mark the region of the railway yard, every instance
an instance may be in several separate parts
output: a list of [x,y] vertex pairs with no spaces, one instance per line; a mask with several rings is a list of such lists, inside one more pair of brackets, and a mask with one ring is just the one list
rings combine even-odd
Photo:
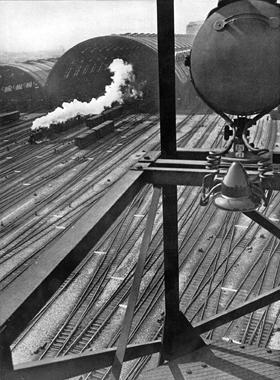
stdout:
[[[1,204],[0,289],[3,293],[17,279],[45,252],[44,248],[60,237],[107,193],[112,186],[130,170],[134,170],[138,160],[149,152],[159,150],[159,114],[128,113],[114,119],[115,131],[82,150],[73,144],[75,137],[88,129],[83,122],[51,139],[32,145],[28,143],[31,123],[40,113],[21,114],[21,119],[1,127],[0,157],[1,161]],[[28,327],[11,345],[14,363],[115,346],[119,336],[152,195],[152,186],[146,185],[132,201],[31,322]],[[194,325],[222,311],[242,303],[280,284],[280,245],[276,238],[241,213],[223,211],[210,204],[204,207],[199,205],[200,188],[180,186],[178,190],[180,289],[181,310]],[[157,212],[129,341],[134,344],[161,338],[164,319],[163,256],[161,202]],[[280,348],[280,303],[276,302],[203,335],[206,340],[231,340],[241,345],[252,344],[269,349]],[[224,120],[215,114],[199,114],[196,108],[191,113],[177,115],[177,147],[212,148],[222,146]],[[252,140],[256,146],[279,150],[280,123],[265,115],[252,131]],[[121,379],[135,379],[145,369],[154,367],[157,361],[157,354],[125,363]],[[268,208],[261,211],[271,220],[278,223],[280,219],[280,195],[274,192]],[[81,379],[108,379],[109,369],[103,369],[77,378]]]
[[171,0],[119,2],[32,2],[24,0],[20,2],[2,2],[0,16],[4,43],[0,56],[0,380],[204,380],[266,380],[279,378],[280,355],[280,5],[278,0],[212,0],[194,3]]

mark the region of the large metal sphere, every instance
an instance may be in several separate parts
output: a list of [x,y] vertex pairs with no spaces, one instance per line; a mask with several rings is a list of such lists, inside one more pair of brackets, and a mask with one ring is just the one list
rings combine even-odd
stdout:
[[238,1],[225,6],[215,12],[204,22],[193,43],[190,65],[192,80],[200,96],[216,111],[237,115],[248,115],[271,110],[280,103],[280,8],[267,2],[258,0],[248,0],[246,1]]

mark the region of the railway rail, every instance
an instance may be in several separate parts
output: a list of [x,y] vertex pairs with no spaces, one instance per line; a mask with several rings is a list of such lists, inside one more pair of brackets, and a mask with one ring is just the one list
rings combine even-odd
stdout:
[[[260,227],[248,222],[239,214],[230,215],[211,206],[203,208],[198,207],[198,189],[180,188],[179,197],[179,218],[180,268],[185,277],[181,280],[181,308],[190,320],[196,322],[271,288],[279,283],[279,248],[275,241],[269,240],[267,245]],[[127,300],[140,237],[143,231],[150,193],[146,187],[83,262],[69,278],[30,325],[28,330],[14,343],[13,350],[16,352],[44,317],[68,291],[89,266],[96,269],[95,275],[88,279],[80,293],[79,301],[72,307],[72,311],[46,345],[42,345],[36,355],[40,357],[62,355],[79,352],[96,347],[115,345],[119,335],[120,322]],[[152,326],[146,329],[150,339],[161,337],[163,314],[161,310],[163,297],[161,220],[157,218],[149,251],[143,283],[134,320],[130,342],[141,342],[143,326]],[[242,327],[237,330],[234,324],[209,332],[205,337],[211,339],[223,336],[227,339],[235,339],[242,343],[257,343],[261,345],[268,345],[279,314],[272,308],[242,319]],[[199,147],[206,143],[213,134],[203,134],[204,125],[210,126],[212,130],[221,125],[219,120],[208,115],[203,117],[196,123],[197,127],[186,131],[185,126],[192,121],[192,115],[188,115],[179,125],[185,133],[178,140],[179,146],[187,146],[191,141],[193,146]],[[151,359],[142,358],[124,367],[124,379],[134,379]],[[82,379],[106,379],[108,375],[108,368],[85,375]],[[267,215],[272,217],[279,206],[279,197],[274,194],[272,207],[267,210]],[[234,275],[239,264],[249,276],[240,277],[236,284]],[[211,143],[217,147],[221,142],[221,130],[215,130],[215,137]],[[277,136],[275,132],[273,136],[267,135],[266,144],[274,144]],[[111,331],[105,343],[103,337]],[[124,260],[127,265],[124,271]],[[115,288],[112,292],[112,282]],[[109,296],[109,302],[104,301]]]
[[[63,217],[58,219],[56,223],[66,223],[65,228],[69,228],[74,221],[70,216],[74,214],[76,220],[81,214],[87,208],[95,202],[105,189],[93,191],[85,200],[79,203],[77,208],[68,207],[81,196],[91,189],[93,185],[99,182],[107,176],[111,174],[112,170],[119,167],[120,163],[144,146],[144,141],[140,142],[135,142],[136,137],[128,139],[127,150],[123,149],[123,146],[117,146],[113,153],[107,154],[104,166],[98,167],[99,161],[92,160],[88,162],[84,170],[80,170],[78,174],[74,173],[74,180],[70,179],[69,184],[62,183],[58,188],[57,192],[51,192],[49,196],[44,196],[43,200],[29,211],[23,213],[21,217],[17,216],[17,222],[12,224],[3,229],[2,236],[4,236],[1,248],[2,252],[1,263],[5,262],[19,253],[13,249],[22,250],[23,246],[30,243],[30,238],[34,239],[38,235],[45,237],[49,231],[54,229],[53,223],[46,223],[46,218],[51,216],[49,215],[59,208],[67,207],[68,213],[64,213]],[[12,276],[18,277],[18,272],[12,269],[4,276],[2,275],[1,288],[5,287],[9,284],[11,280],[5,281]],[[24,265],[19,265],[23,271],[30,262],[29,257],[24,260]],[[158,120],[154,118],[148,124],[145,129],[151,128]],[[113,180],[105,184],[107,188],[112,185]],[[158,133],[154,131],[149,138],[151,139]],[[93,174],[85,181],[86,176],[93,172]],[[134,135],[140,136],[141,131],[138,131]],[[18,231],[14,228],[18,225],[19,227]],[[33,251],[32,260],[35,258]],[[109,161],[110,157],[114,161]],[[60,230],[58,229],[56,236]],[[6,234],[10,231],[10,235]],[[17,233],[17,238],[14,237]]]
[[[114,160],[114,156],[118,154],[122,151],[122,144],[114,145],[114,141],[117,138],[104,139],[103,143],[98,144],[94,152],[90,151],[82,154],[71,146],[66,152],[62,152],[59,157],[49,160],[49,156],[43,155],[43,169],[40,165],[32,175],[28,174],[30,170],[30,166],[32,165],[32,160],[27,164],[25,171],[28,175],[28,177],[21,178],[20,184],[12,189],[11,193],[7,194],[2,203],[8,203],[7,208],[14,204],[14,201],[18,199],[22,192],[22,181],[30,181],[27,191],[29,193],[38,190],[38,186],[43,186],[49,183],[51,179],[55,179],[64,174],[76,166],[86,162],[86,167],[80,172],[75,174],[76,182],[85,176],[93,170],[98,168],[103,160]],[[147,126],[141,128],[132,135],[127,136],[125,144],[128,145],[136,140],[139,135],[148,131],[157,121],[155,120],[150,120]],[[48,176],[48,171],[45,175],[45,169],[47,164],[54,166],[55,162],[58,166],[58,172],[52,173],[51,171],[51,177]],[[126,127],[125,133],[129,128],[134,127],[136,123],[140,124],[148,120],[150,116],[141,119],[131,123],[129,121],[129,127]],[[41,174],[37,180],[36,177],[41,171]],[[51,158],[53,155],[53,149],[50,153]],[[30,185],[32,189],[28,189]],[[60,165],[62,161],[64,164]],[[26,196],[25,191],[24,194]]]
[[[85,153],[85,156],[90,155],[91,160],[80,170],[78,174],[74,173],[73,180],[71,176],[68,182],[64,182],[59,185],[56,191],[51,190],[41,198],[35,194],[35,205],[31,203],[30,210],[23,209],[22,215],[15,215],[16,223],[7,223],[2,215],[2,236],[1,255],[0,260],[3,268],[1,283],[1,289],[5,288],[16,277],[35,259],[38,252],[49,240],[59,235],[62,230],[70,227],[86,208],[93,204],[102,194],[104,190],[95,192],[82,201],[78,203],[78,207],[73,208],[68,206],[74,203],[80,195],[82,196],[88,190],[92,188],[92,183],[102,179],[102,176],[109,175],[114,167],[134,152],[134,150],[129,150],[125,155],[123,146],[115,146],[115,149],[104,155],[104,146],[100,145],[96,152]],[[145,127],[133,132],[125,141],[133,141],[157,122],[158,118],[152,117],[147,115],[140,119],[140,123],[149,121]],[[58,207],[66,209],[62,216],[57,218],[55,227],[47,220]],[[17,190],[12,199],[6,197],[3,201],[6,206],[6,210],[11,213],[11,209],[9,209],[8,200],[14,207],[14,201],[19,198],[21,192]],[[43,244],[30,254],[31,245],[36,244],[41,238],[45,238]],[[121,130],[121,134],[125,132],[130,131],[133,124],[138,124],[139,120],[133,116],[133,123],[129,124],[129,127],[125,126],[125,131]],[[12,265],[9,266],[9,260],[14,258],[20,254],[21,258],[16,266]],[[100,171],[98,167],[101,157],[107,164],[107,170],[104,166]],[[85,183],[86,175],[92,172],[94,170],[96,175],[92,177]],[[147,139],[141,142],[136,144],[138,150],[143,146],[147,144]],[[149,141],[158,134],[154,131],[149,137]],[[115,165],[108,162],[109,158],[114,158]],[[29,194],[29,189],[22,195],[26,198]],[[50,178],[46,178],[45,182],[48,186]],[[109,141],[107,148],[112,146],[112,141]],[[24,253],[23,249],[28,250],[27,257]],[[56,228],[56,225],[63,225],[63,228]],[[74,188],[73,187],[79,180],[80,184]],[[39,192],[37,187],[30,190]],[[59,196],[63,200],[58,203]],[[3,263],[7,266],[6,272]],[[113,183],[108,183],[107,188]],[[84,165],[82,160],[80,166]],[[22,269],[15,270],[17,267]]]

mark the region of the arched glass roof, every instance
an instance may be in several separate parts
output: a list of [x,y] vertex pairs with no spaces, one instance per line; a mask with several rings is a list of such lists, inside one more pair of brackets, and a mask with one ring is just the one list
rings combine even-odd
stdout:
[[[1,80],[0,84],[1,88],[3,85],[7,86],[12,85],[17,83],[21,83],[23,76],[27,80],[26,78],[30,77],[30,80],[34,80],[40,87],[44,87],[48,76],[55,63],[55,59],[51,59],[47,60],[42,58],[41,60],[31,61],[27,61],[19,63],[4,64],[0,64],[0,76]],[[27,75],[22,76],[26,73]]]
[[[146,80],[149,84],[149,90],[154,93],[158,83],[157,44],[157,34],[129,34],[96,37],[82,42],[71,48],[57,61],[49,75],[46,85],[46,89],[50,97],[60,102],[64,100],[70,100],[76,98],[80,100],[86,101],[93,97],[99,96],[110,81],[110,75],[108,67],[114,58],[121,58],[125,61],[132,64],[137,78],[142,81]],[[186,35],[179,35],[175,37],[176,64],[175,68],[176,72],[176,82],[184,84],[189,80],[189,71],[184,64],[184,54],[187,49],[190,49],[191,45],[187,40]]]

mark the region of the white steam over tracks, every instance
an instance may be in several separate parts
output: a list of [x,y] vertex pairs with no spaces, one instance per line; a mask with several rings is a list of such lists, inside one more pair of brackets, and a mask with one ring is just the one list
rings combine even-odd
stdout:
[[[98,114],[102,112],[105,108],[109,108],[114,102],[123,103],[124,89],[129,90],[129,96],[136,98],[142,95],[132,86],[135,80],[132,65],[125,62],[121,58],[117,58],[109,65],[109,69],[113,74],[111,84],[106,86],[104,95],[97,98],[93,98],[90,102],[81,102],[76,99],[69,103],[63,102],[62,107],[58,107],[53,111],[44,116],[37,119],[33,122],[31,130],[36,130],[40,128],[49,128],[51,124],[61,123],[66,121],[79,115],[84,116],[82,115]],[[126,95],[127,97],[127,90]]]

